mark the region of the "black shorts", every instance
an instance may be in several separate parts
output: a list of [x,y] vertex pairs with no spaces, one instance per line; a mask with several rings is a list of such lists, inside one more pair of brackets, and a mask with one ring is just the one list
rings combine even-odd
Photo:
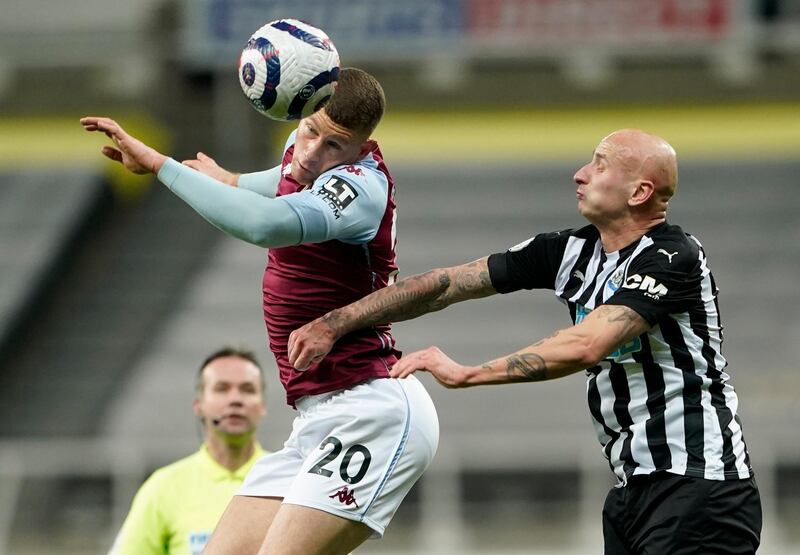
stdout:
[[606,555],[613,555],[754,554],[760,542],[762,519],[760,495],[754,478],[729,481],[719,481],[660,473],[651,476],[633,477],[625,487],[612,489],[607,496],[603,511],[603,530]]

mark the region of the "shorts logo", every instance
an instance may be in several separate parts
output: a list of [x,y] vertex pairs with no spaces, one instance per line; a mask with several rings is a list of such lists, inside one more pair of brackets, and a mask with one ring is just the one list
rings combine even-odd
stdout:
[[360,508],[355,498],[355,490],[348,490],[348,486],[343,486],[340,490],[329,496],[329,498],[337,498],[339,502],[347,506],[354,505],[358,508]]
[[323,184],[321,188],[316,190],[315,194],[320,197],[326,202],[333,212],[336,219],[341,218],[341,211],[345,209],[358,195],[355,189],[348,183],[339,177],[333,176],[328,179],[328,181]]

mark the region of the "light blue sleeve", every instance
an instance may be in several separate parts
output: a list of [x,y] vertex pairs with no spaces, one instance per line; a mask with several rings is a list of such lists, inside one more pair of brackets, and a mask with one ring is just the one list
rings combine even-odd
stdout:
[[[281,164],[268,170],[257,172],[241,174],[238,179],[237,187],[249,190],[270,198],[276,198],[277,190],[281,176]],[[282,154],[285,154],[286,150],[294,144],[297,131],[296,128],[288,137],[283,148]]]
[[298,216],[302,224],[302,243],[315,243],[335,239],[348,243],[366,243],[375,237],[385,212],[388,199],[388,183],[386,177],[382,172],[362,166],[356,166],[356,172],[349,172],[340,166],[319,176],[311,188],[293,194],[282,196]]
[[301,222],[294,209],[290,208],[283,197],[273,198],[262,196],[250,190],[231,187],[172,159],[168,159],[158,173],[158,179],[214,226],[231,235],[253,244],[265,247],[280,247],[294,245],[300,242],[302,229]]
[[281,175],[281,167],[280,165],[270,169],[252,173],[240,174],[237,183],[237,187],[258,193],[259,195],[271,198],[276,198],[277,190]]

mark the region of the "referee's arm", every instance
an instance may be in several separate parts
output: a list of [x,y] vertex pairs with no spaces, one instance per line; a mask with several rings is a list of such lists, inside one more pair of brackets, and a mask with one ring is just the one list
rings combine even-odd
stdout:
[[152,481],[148,480],[142,486],[135,496],[128,514],[110,550],[108,555],[162,555],[166,553],[166,530],[157,507],[156,499],[157,495]]

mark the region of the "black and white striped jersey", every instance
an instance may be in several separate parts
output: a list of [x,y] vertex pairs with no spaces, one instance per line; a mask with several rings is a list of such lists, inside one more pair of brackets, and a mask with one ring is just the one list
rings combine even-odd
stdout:
[[753,474],[737,414],[738,399],[725,370],[727,363],[721,354],[722,330],[717,300],[717,289],[700,242],[680,228],[665,222],[653,228],[636,242],[616,252],[604,252],[598,230],[593,226],[539,235],[489,259],[490,278],[499,293],[535,288],[550,289],[568,306],[574,323],[578,323],[592,310],[602,304],[625,305],[635,310],[652,325],[649,331],[619,348],[596,366],[586,370],[588,404],[599,441],[621,485],[630,477],[661,471],[716,480],[746,479]]

